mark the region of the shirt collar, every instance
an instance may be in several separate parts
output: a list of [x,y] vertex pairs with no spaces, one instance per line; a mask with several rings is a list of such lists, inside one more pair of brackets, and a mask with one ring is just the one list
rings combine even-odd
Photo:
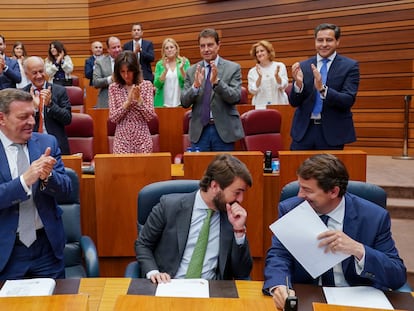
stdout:
[[329,213],[325,215],[327,215],[332,219],[339,224],[342,224],[344,219],[345,211],[345,196],[343,196],[340,202],[336,208],[332,211]]
[[[337,54],[336,50],[334,53],[327,58],[331,63],[334,60]],[[324,58],[318,54],[317,55],[317,61],[318,63],[322,61]]]
[[[214,62],[217,67],[219,60],[219,56],[218,54],[214,61]],[[204,60],[203,61],[204,67],[208,66],[210,64]]]

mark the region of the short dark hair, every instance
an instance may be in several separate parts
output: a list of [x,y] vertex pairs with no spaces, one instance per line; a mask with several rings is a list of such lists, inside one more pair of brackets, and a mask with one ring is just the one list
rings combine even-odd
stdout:
[[235,177],[240,177],[250,188],[252,185],[252,178],[250,173],[245,164],[235,157],[229,154],[218,154],[208,166],[199,184],[202,191],[206,192],[208,188],[213,180],[217,182],[222,190],[224,189],[234,182]]
[[1,112],[7,115],[10,111],[10,106],[12,102],[17,101],[32,102],[33,100],[32,95],[28,92],[19,89],[11,88],[5,88],[7,89],[0,90],[0,112]]
[[317,36],[318,32],[322,30],[329,29],[333,30],[335,34],[335,39],[337,40],[340,38],[341,34],[341,32],[340,27],[333,24],[326,23],[322,23],[315,28],[314,33],[315,39]]
[[128,69],[133,72],[133,83],[138,84],[142,81],[141,75],[142,76],[141,68],[138,61],[137,56],[134,52],[128,50],[122,52],[116,57],[114,65],[114,70],[113,75],[114,77],[114,81],[125,86],[126,82],[123,78],[120,72],[122,65],[126,65]]
[[317,181],[319,187],[325,192],[331,190],[337,185],[340,189],[338,196],[342,197],[345,193],[348,185],[349,175],[345,166],[342,161],[332,154],[317,154],[305,160],[297,170],[297,175],[305,180],[314,179]]
[[207,28],[203,30],[199,33],[198,40],[199,42],[201,37],[202,38],[213,37],[216,43],[219,44],[220,41],[219,36],[216,30],[211,28]]

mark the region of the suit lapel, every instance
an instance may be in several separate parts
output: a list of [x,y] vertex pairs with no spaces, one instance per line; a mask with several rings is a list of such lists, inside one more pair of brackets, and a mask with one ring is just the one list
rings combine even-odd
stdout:
[[9,181],[13,178],[11,178],[10,168],[8,164],[7,156],[2,143],[0,141],[0,172],[4,181]]
[[192,193],[192,194],[184,196],[181,201],[179,209],[177,210],[176,221],[176,225],[175,227],[177,231],[178,250],[178,254],[181,254],[176,258],[181,258],[186,246],[189,229],[191,224],[191,220],[192,214],[195,198],[196,192]]
[[[40,150],[40,148],[38,140],[36,136],[33,132],[32,137],[28,142],[27,145],[29,153],[30,160],[30,164],[34,161],[38,159],[45,150]],[[32,189],[37,189],[38,187],[39,180],[32,185]]]
[[230,251],[229,248],[233,246],[232,245],[233,236],[234,236],[232,227],[228,220],[228,218],[226,212],[221,212],[220,215],[220,243],[219,250],[218,267],[221,274],[222,276],[224,273],[227,260],[227,253],[228,255]]

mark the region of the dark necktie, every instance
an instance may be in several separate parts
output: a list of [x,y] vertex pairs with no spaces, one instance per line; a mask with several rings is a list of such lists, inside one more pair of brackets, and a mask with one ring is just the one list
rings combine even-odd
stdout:
[[[333,270],[332,268],[330,269],[321,275],[322,285],[325,286],[334,286],[335,284],[334,279]],[[330,217],[327,215],[321,215],[319,216],[326,226],[327,224],[328,226],[328,221]]]
[[[315,101],[312,113],[313,115],[317,115],[321,113],[322,109],[323,102],[319,93],[320,92],[316,92],[315,99]],[[325,86],[326,83],[327,77],[327,64],[330,60],[327,58],[323,58],[322,61],[323,62],[320,72],[322,78],[322,82]]]
[[201,276],[204,259],[206,251],[209,233],[210,226],[210,222],[213,211],[210,209],[207,210],[207,215],[200,230],[198,238],[195,246],[193,252],[186,274],[186,278],[200,278]]
[[[19,204],[19,221],[18,225],[19,231],[19,239],[22,243],[28,247],[36,240],[35,217],[35,204],[33,200],[33,196],[30,196],[27,200],[23,201]],[[20,176],[26,172],[30,166],[29,161],[23,149],[23,145],[19,144],[13,144],[18,148],[17,157],[17,165],[18,175]]]
[[205,126],[209,123],[210,117],[210,103],[211,99],[212,87],[210,79],[211,71],[211,67],[212,66],[208,65],[204,69],[207,70],[207,75],[205,81],[202,100],[201,118],[201,122],[203,126]]

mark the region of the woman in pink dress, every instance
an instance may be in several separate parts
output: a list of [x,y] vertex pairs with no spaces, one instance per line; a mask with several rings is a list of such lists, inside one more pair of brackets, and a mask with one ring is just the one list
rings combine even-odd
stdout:
[[130,51],[124,51],[119,54],[115,60],[113,77],[114,83],[110,84],[109,89],[109,118],[116,126],[113,147],[113,153],[148,153],[152,152],[152,141],[151,136],[147,122],[151,120],[155,115],[153,104],[154,87],[150,81],[143,80],[142,73],[136,54]]

